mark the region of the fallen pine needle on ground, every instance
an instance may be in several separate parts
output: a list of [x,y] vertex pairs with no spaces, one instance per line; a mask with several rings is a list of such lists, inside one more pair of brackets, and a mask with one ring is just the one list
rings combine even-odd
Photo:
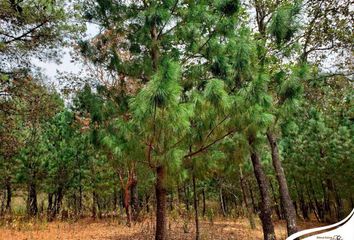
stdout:
[[[90,239],[121,240],[125,240],[154,239],[154,222],[150,220],[146,220],[142,222],[134,224],[130,227],[111,219],[94,220],[86,217],[75,222],[54,221],[49,223],[45,222],[11,222],[0,227],[0,240],[86,240]],[[208,221],[201,221],[201,231],[200,240],[229,240],[238,239],[259,240],[263,239],[262,228],[258,221],[256,229],[252,230],[249,225],[247,219],[219,219],[211,223]],[[187,226],[181,221],[170,221],[168,227],[169,239],[174,240],[194,239],[194,226],[191,221]],[[276,233],[278,239],[286,239],[286,227],[284,221],[278,221],[275,225]],[[299,222],[299,229],[311,228],[320,225],[315,222]]]

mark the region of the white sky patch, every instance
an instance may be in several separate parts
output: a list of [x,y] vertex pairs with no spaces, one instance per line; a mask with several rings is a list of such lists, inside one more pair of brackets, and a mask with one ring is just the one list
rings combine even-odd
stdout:
[[[59,82],[58,84],[57,80],[57,76],[58,72],[65,72],[75,74],[79,74],[84,68],[83,63],[73,59],[72,55],[74,51],[73,47],[66,47],[61,50],[62,54],[60,59],[60,63],[53,61],[43,61],[37,58],[32,59],[34,65],[40,68],[42,73],[46,76],[45,83],[56,88],[60,90]],[[99,29],[98,25],[87,23],[85,28],[87,28],[84,39],[88,39],[92,38],[99,33]]]

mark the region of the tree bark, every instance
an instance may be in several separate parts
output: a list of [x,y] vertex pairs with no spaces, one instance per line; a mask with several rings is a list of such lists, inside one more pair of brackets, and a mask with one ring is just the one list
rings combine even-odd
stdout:
[[203,212],[202,210],[203,217],[205,217],[206,211],[206,201],[205,194],[205,190],[203,187],[202,193],[203,207]]
[[80,181],[79,194],[79,208],[78,210],[80,218],[82,216],[82,212],[83,204],[82,205],[83,199],[83,194],[81,182]]
[[278,151],[277,141],[274,135],[268,130],[267,136],[271,149],[272,161],[279,187],[279,191],[283,208],[284,208],[284,213],[287,224],[287,231],[289,236],[297,232],[296,215],[295,209],[290,196],[286,179],[281,163],[279,155],[279,149]]
[[52,221],[53,220],[52,215],[53,217],[53,193],[48,193],[48,202],[47,213],[47,217],[48,221]]
[[222,189],[220,186],[219,196],[220,200],[220,207],[222,211],[223,217],[226,217],[226,213],[225,209],[223,196]]
[[146,206],[146,210],[148,214],[150,212],[149,209],[150,211],[149,206],[149,201],[150,195],[145,194],[147,195],[145,196]]
[[0,212],[0,216],[2,216],[4,214],[5,210],[6,193],[6,190],[3,190],[2,193],[2,198]]
[[272,192],[274,204],[274,209],[276,213],[279,220],[282,220],[281,211],[277,198],[272,182],[270,180],[270,185]]
[[251,201],[253,210],[253,213],[256,214],[258,210],[258,208],[255,202],[253,191],[251,186],[247,180],[246,178],[245,181],[246,189],[248,189],[250,194]]
[[308,194],[309,203],[310,207],[314,213],[315,216],[318,222],[322,222],[317,210],[316,205],[313,203],[310,191],[308,187],[309,186],[306,186],[307,196]]
[[300,190],[298,185],[297,182],[293,176],[293,178],[294,182],[297,193],[299,199],[301,212],[302,212],[302,216],[304,220],[309,220],[308,208],[305,202],[303,192]]
[[344,217],[344,213],[343,202],[340,196],[339,192],[338,192],[334,182],[333,182],[335,197],[337,208],[337,221],[339,221],[343,219]]
[[124,207],[126,212],[127,220],[127,226],[131,227],[131,223],[132,217],[131,212],[131,182],[130,184],[128,179],[128,182],[125,187],[124,192]]
[[167,192],[165,184],[166,172],[166,170],[164,166],[158,166],[156,169],[156,183],[155,187],[156,193],[156,227],[155,240],[166,240],[167,238],[167,221],[166,210]]
[[6,185],[6,190],[7,194],[6,199],[6,211],[7,213],[11,213],[11,208],[12,196],[12,192],[11,181],[12,180],[8,179]]
[[245,184],[243,175],[241,165],[240,167],[240,181],[243,198],[247,211],[248,218],[250,223],[251,229],[255,229],[255,222],[253,216],[253,210],[249,200],[248,195],[246,189],[246,184]]
[[184,201],[185,199],[186,210],[189,211],[189,195],[188,186],[186,187],[185,183],[184,186],[184,194],[185,198]]
[[96,206],[96,193],[97,192],[93,191],[92,196],[92,216],[95,220],[97,211]]
[[195,240],[199,240],[200,233],[199,226],[198,208],[198,203],[196,187],[196,179],[194,174],[194,172],[192,176],[193,188],[193,199],[194,203],[195,219],[195,223],[196,231]]
[[262,168],[260,160],[257,152],[253,145],[254,141],[254,138],[249,138],[249,143],[251,147],[251,160],[253,165],[254,171],[255,176],[259,187],[261,197],[260,216],[261,221],[263,230],[264,240],[274,240],[276,239],[274,230],[274,226],[272,220],[272,207],[271,200],[269,192],[269,184],[267,180],[266,176]]
[[133,220],[136,221],[138,217],[139,211],[140,213],[139,202],[139,198],[137,184],[137,177],[135,173],[133,173],[131,189],[131,194],[132,198],[131,200],[131,204],[133,215]]
[[38,212],[37,198],[36,185],[35,183],[31,182],[30,182],[28,186],[28,192],[27,207],[27,211],[29,216],[36,216]]

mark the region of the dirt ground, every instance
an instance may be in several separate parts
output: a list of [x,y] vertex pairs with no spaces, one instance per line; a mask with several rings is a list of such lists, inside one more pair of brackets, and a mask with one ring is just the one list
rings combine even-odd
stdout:
[[[26,222],[13,220],[4,224],[0,228],[0,240],[89,240],[93,239],[112,240],[126,240],[153,239],[154,225],[152,220],[146,220],[140,223],[137,223],[130,228],[112,219],[95,220],[88,218],[73,222],[65,222],[57,221],[49,223],[43,222]],[[219,220],[212,223],[205,221],[201,221],[201,240],[230,240],[235,239],[259,240],[263,239],[259,221],[255,230],[250,229],[247,219],[236,219],[234,220]],[[169,239],[174,240],[194,239],[194,226],[192,221],[186,226],[181,220],[168,223],[169,232]],[[286,233],[285,222],[275,222],[277,239],[285,239]],[[300,222],[298,226],[302,229],[309,228],[316,226],[317,224],[313,222],[308,223]]]

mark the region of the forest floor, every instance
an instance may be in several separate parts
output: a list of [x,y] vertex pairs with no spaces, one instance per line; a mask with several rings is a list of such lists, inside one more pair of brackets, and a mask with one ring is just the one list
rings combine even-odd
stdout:
[[[135,224],[130,228],[121,223],[116,220],[110,219],[94,220],[90,218],[86,218],[75,222],[65,221],[44,222],[20,221],[13,220],[0,226],[0,240],[89,240],[93,239],[112,240],[126,240],[153,239],[154,225],[153,221],[147,220]],[[201,221],[201,240],[228,240],[237,239],[258,240],[263,240],[261,226],[258,222],[256,229],[251,230],[247,219],[241,219],[239,218],[234,220],[226,219],[215,220],[212,224],[208,221]],[[169,222],[169,239],[174,240],[194,239],[194,226],[192,222],[186,227],[182,220]],[[284,221],[279,221],[275,224],[277,239],[286,239],[286,227]],[[299,222],[300,229],[312,228],[319,225],[317,222]]]

